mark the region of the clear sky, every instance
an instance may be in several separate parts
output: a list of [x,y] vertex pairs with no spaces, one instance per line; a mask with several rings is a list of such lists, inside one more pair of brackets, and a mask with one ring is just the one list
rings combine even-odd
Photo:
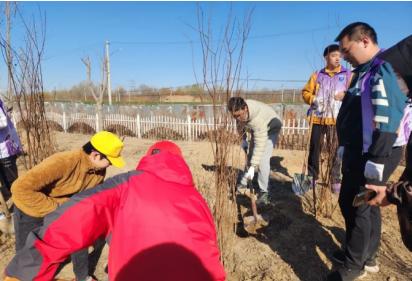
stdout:
[[[46,51],[43,63],[44,82],[46,90],[68,88],[86,79],[86,69],[81,61],[81,57],[90,56],[92,63],[92,81],[97,82],[100,78],[100,64],[105,41],[110,40],[112,89],[120,85],[127,89],[142,84],[157,87],[181,86],[195,83],[194,68],[199,72],[201,64],[199,34],[190,27],[197,25],[196,2],[17,2],[24,17],[30,17],[40,10],[45,13],[47,18],[46,33]],[[380,47],[389,47],[412,33],[412,2],[392,2],[231,2],[234,14],[241,19],[247,9],[254,8],[250,37],[247,42],[243,67],[245,71],[242,75],[254,79],[283,80],[307,80],[312,71],[323,66],[322,53],[325,46],[332,43],[339,31],[348,24],[355,21],[365,21],[377,30]],[[215,28],[224,26],[231,3],[227,2],[199,2],[210,16]],[[260,82],[251,80],[247,86],[251,88],[276,88],[296,85],[300,87],[304,82]],[[13,40],[16,45],[21,44],[21,25],[16,21],[12,31]],[[3,62],[0,77],[0,88],[5,88],[5,75]],[[187,41],[193,41],[192,45]]]

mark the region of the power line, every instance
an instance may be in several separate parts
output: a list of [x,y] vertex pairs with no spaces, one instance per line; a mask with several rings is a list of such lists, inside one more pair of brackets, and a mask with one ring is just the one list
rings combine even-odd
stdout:
[[[180,41],[111,41],[111,44],[128,45],[180,45],[199,44],[199,41],[189,40],[184,40]],[[279,33],[267,34],[252,36],[249,37],[248,40],[259,40],[268,38],[272,38],[286,36],[309,33],[325,30],[331,29],[331,27],[320,27],[306,30],[285,32]],[[61,53],[49,56],[44,58],[44,61],[50,60],[59,57],[71,55],[79,52],[91,47],[99,46],[103,43],[97,42],[79,47],[70,50],[62,51]],[[216,43],[219,40],[215,40]]]
[[[111,44],[134,45],[170,45],[189,44],[193,44],[193,43],[197,44],[201,43],[199,41],[189,40],[186,40],[182,41],[111,41]],[[309,29],[308,30],[292,31],[279,33],[267,34],[252,36],[248,37],[248,40],[250,40],[270,38],[286,36],[309,33],[325,30],[328,30],[332,28],[329,26],[327,27],[321,27]],[[240,40],[240,38],[238,39],[234,39],[236,40]],[[216,42],[219,40],[213,40]],[[333,28],[337,28],[337,25],[336,27]]]

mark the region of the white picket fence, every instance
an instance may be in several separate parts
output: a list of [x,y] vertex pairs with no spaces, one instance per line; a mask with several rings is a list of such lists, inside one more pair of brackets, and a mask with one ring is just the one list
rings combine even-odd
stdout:
[[[125,135],[134,136],[140,138],[165,138],[197,141],[205,139],[210,132],[225,127],[229,132],[236,133],[236,122],[233,118],[223,122],[225,120],[217,120],[216,125],[213,118],[208,118],[193,120],[189,114],[184,118],[180,118],[168,116],[133,116],[121,114],[105,114],[103,120],[103,128],[99,128],[98,118],[97,114],[57,112],[46,112],[47,118],[55,128],[65,132],[72,132],[93,133],[103,129],[113,131],[120,135]],[[280,143],[286,139],[287,143],[294,142],[304,143],[309,127],[307,119],[288,119],[283,121],[283,124]],[[20,120],[20,116],[14,113],[13,121],[16,125]]]
[[309,128],[309,124],[307,119],[305,118],[301,118],[303,119],[289,119],[283,120],[282,133],[282,135],[306,135],[308,132]]

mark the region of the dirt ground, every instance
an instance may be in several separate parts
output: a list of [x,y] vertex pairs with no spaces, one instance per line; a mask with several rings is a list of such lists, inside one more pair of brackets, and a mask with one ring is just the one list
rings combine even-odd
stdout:
[[[271,173],[270,190],[274,198],[275,205],[269,209],[264,210],[264,214],[270,216],[269,225],[259,231],[257,235],[236,238],[234,250],[235,255],[233,268],[227,269],[229,281],[244,281],[248,280],[261,281],[274,280],[278,281],[295,280],[313,281],[324,280],[327,273],[331,270],[333,265],[329,259],[332,253],[340,247],[345,235],[343,219],[338,206],[331,218],[314,217],[307,209],[303,203],[302,198],[294,195],[291,190],[291,175],[297,172],[301,172],[305,153],[301,151],[274,150],[271,161]],[[374,274],[370,274],[363,280],[370,281],[403,281],[412,280],[412,254],[403,246],[400,235],[395,206],[382,209],[382,241],[378,257],[381,272]],[[206,142],[177,142],[181,147],[188,163],[192,170],[194,178],[201,191],[208,201],[213,195],[213,191],[207,188],[213,173],[207,167],[213,165],[211,145]],[[127,164],[124,169],[109,168],[108,176],[134,169],[137,162],[153,141],[126,137],[124,154]],[[56,141],[59,150],[67,150],[78,147],[88,141],[88,135],[56,133]],[[14,254],[14,238],[0,235],[0,271],[1,273]],[[95,274],[100,280],[108,280],[104,270],[107,260],[108,250],[106,246],[97,267]],[[74,278],[70,263],[64,267],[59,276],[66,279]],[[243,164],[241,159],[237,159],[234,169],[240,170]],[[393,180],[397,179],[402,171],[400,166],[393,176]],[[334,195],[333,201],[335,205],[338,197]],[[241,210],[246,213],[247,204]],[[238,157],[243,158],[239,150]]]

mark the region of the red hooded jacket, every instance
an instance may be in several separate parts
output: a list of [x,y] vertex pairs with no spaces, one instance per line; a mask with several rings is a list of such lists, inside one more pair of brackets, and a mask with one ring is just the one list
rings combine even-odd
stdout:
[[225,280],[225,273],[220,258],[213,218],[205,201],[195,188],[190,170],[182,158],[167,151],[142,158],[136,170],[109,179],[97,187],[78,194],[45,218],[44,226],[29,235],[24,248],[15,256],[6,269],[6,275],[23,280],[52,280],[59,265],[73,252],[93,244],[96,239],[103,236],[107,237],[110,246],[108,267],[110,280],[123,281],[131,280],[146,281],[202,281]]

